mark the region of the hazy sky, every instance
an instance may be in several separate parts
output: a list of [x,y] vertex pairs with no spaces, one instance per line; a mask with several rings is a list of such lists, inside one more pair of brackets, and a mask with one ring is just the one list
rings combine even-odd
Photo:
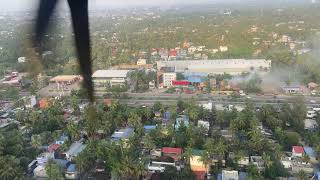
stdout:
[[[254,2],[280,2],[290,3],[295,1],[296,2],[309,2],[313,0],[89,0],[89,5],[92,7],[108,8],[109,7],[113,8],[118,7],[126,7],[135,6],[139,5],[139,6],[143,5],[147,6],[154,5],[166,7],[170,7],[170,6],[179,4],[180,5],[190,4],[195,3],[199,4],[204,3],[225,2],[223,3],[239,2],[243,3]],[[37,0],[0,0],[0,10],[24,10],[29,9],[32,7],[36,7],[36,6],[39,1]],[[68,0],[59,0],[64,3]]]
[[[89,0],[90,7],[94,6],[103,7],[124,7],[140,5],[151,5],[168,6],[178,4],[202,3],[207,2],[211,2],[222,1],[220,0]],[[3,10],[21,10],[30,9],[31,7],[35,7],[36,5],[39,1],[37,0],[0,0],[0,9]],[[60,0],[60,1],[66,3],[64,2],[68,0]]]

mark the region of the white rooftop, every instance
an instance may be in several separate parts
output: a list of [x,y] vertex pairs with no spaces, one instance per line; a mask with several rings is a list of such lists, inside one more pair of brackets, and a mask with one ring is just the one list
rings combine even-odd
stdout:
[[127,77],[127,74],[131,71],[127,70],[98,70],[91,76],[94,78],[123,78]]

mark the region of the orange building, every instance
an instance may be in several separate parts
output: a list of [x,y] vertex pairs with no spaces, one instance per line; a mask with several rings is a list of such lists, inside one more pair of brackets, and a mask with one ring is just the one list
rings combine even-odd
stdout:
[[42,98],[39,102],[39,106],[41,109],[45,109],[49,107],[50,104],[48,99],[46,98]]
[[190,158],[190,165],[191,169],[194,173],[196,175],[196,179],[199,180],[204,180],[206,174],[209,170],[208,166],[205,165],[201,159],[201,155],[205,152],[203,150],[199,150],[193,149],[192,152],[193,155]]

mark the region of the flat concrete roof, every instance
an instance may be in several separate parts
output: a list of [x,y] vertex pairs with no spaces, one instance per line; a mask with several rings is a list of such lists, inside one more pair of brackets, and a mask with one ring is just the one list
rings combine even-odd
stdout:
[[91,76],[94,78],[126,78],[127,76],[130,71],[128,70],[98,70]]

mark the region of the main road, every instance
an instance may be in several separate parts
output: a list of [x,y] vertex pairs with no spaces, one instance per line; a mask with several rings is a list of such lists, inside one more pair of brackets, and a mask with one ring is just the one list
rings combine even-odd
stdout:
[[[284,103],[292,103],[295,96],[281,95],[260,95],[262,96],[257,95],[253,95],[253,94],[236,98],[231,98],[230,96],[224,95],[199,94],[198,95],[194,94],[175,94],[153,93],[148,92],[146,93],[126,93],[127,97],[126,99],[120,99],[120,101],[129,105],[135,106],[139,106],[143,105],[147,106],[152,105],[156,102],[159,102],[165,105],[171,105],[176,103],[178,99],[185,100],[189,100],[193,99],[199,103],[206,103],[211,102],[217,104],[221,104],[225,105],[232,104],[236,105],[239,104],[244,104],[248,99],[254,103],[258,105],[257,106],[265,104],[276,105],[280,105]],[[303,96],[307,106],[320,106],[320,97],[307,96]]]

